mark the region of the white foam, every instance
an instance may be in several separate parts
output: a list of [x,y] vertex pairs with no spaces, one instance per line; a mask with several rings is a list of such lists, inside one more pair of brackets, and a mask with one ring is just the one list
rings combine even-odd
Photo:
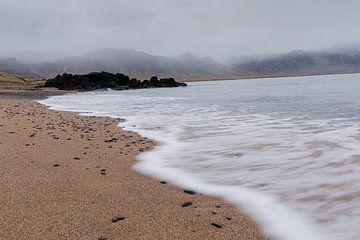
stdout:
[[[138,156],[139,163],[134,166],[134,169],[143,173],[159,179],[164,180],[183,188],[190,188],[198,192],[212,196],[218,196],[230,202],[249,214],[258,222],[263,229],[265,233],[275,239],[282,240],[314,240],[331,239],[331,237],[320,230],[314,222],[306,218],[282,202],[274,196],[243,187],[224,185],[206,183],[201,179],[181,169],[169,166],[167,159],[163,156],[172,156],[185,146],[178,138],[181,128],[175,124],[171,127],[159,129],[144,130],[144,123],[142,117],[131,116],[126,118],[126,122],[119,124],[127,130],[134,131],[143,136],[157,141],[160,144],[150,152],[144,153]],[[86,100],[77,95],[62,97],[51,97],[46,100],[38,101],[55,110],[78,112],[84,115],[103,116],[107,116],[117,118],[122,117],[108,111],[92,110],[91,101],[83,109],[78,102]]]
[[168,139],[168,141],[164,141],[163,137],[156,138],[153,134],[151,136],[141,131],[136,131],[141,135],[157,140],[161,139],[162,145],[156,147],[153,151],[141,154],[137,159],[142,162],[135,164],[134,169],[143,173],[161,180],[165,180],[177,186],[185,188],[190,188],[198,192],[211,196],[220,197],[233,204],[243,211],[245,211],[254,218],[260,225],[265,233],[274,239],[281,240],[312,240],[333,239],[326,234],[320,232],[319,229],[313,228],[316,224],[300,215],[283,204],[282,204],[274,197],[252,190],[246,188],[226,186],[225,185],[207,184],[197,178],[178,169],[166,167],[165,168],[162,157],[166,151],[170,155],[177,151],[171,151],[180,143],[173,139]]
[[349,76],[297,78],[295,87],[292,80],[283,79],[247,81],[234,81],[190,84],[188,88],[161,90],[157,89],[119,92],[105,91],[72,94],[65,96],[56,96],[40,102],[54,109],[79,112],[86,115],[107,116],[126,119],[121,125],[127,130],[136,132],[159,143],[152,151],[141,154],[134,168],[143,173],[185,188],[189,188],[205,194],[222,197],[247,212],[275,239],[286,240],[309,239],[333,239],[352,240],[360,238],[360,167],[360,122],[358,117],[360,113],[360,93],[357,89],[359,75]]

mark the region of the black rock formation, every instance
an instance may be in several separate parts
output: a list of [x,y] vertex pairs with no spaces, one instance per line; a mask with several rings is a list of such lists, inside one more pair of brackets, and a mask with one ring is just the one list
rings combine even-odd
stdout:
[[109,88],[115,90],[137,89],[150,88],[175,87],[188,86],[184,83],[175,82],[174,78],[169,78],[159,79],[155,76],[148,80],[141,81],[134,78],[130,79],[129,77],[125,75],[120,73],[114,74],[106,72],[95,72],[85,75],[79,75],[65,74],[56,76],[54,79],[50,79],[45,83],[45,87],[53,87],[57,88],[61,90],[73,90],[88,91],[100,89],[105,89]]

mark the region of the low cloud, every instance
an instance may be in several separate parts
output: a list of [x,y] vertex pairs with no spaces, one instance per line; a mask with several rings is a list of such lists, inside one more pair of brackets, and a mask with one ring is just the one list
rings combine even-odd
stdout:
[[200,55],[208,55],[218,58],[223,58],[238,55],[264,54],[290,51],[294,49],[315,49],[360,42],[360,32],[357,27],[360,17],[360,1],[350,0],[316,0],[226,0],[222,1],[216,0],[139,0],[135,1],[117,0],[31,0],[1,0],[0,5],[0,52],[29,50],[69,55],[77,54],[102,48],[134,48],[156,54],[170,56],[186,52],[190,52]]

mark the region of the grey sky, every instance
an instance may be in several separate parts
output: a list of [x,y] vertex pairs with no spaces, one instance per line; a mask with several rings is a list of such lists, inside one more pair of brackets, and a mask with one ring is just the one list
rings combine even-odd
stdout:
[[360,31],[358,27],[360,20],[360,0],[355,0],[0,0],[0,52],[28,50],[46,52],[57,52],[69,55],[78,54],[82,52],[111,47],[116,48],[133,48],[160,55],[172,56],[185,52],[190,52],[200,55],[208,55],[219,59],[227,56],[261,54],[284,52],[294,49],[316,49],[360,42]]

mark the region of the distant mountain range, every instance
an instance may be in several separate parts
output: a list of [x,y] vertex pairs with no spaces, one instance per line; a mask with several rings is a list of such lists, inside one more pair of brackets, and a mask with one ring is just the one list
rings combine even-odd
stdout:
[[265,59],[237,64],[234,64],[229,68],[239,76],[286,76],[303,75],[324,74],[347,73],[355,73],[360,72],[360,56],[359,52],[347,53],[317,52],[308,52],[297,50],[298,51],[293,51],[287,54],[280,55]]
[[167,57],[151,55],[147,53],[129,49],[120,50],[118,49],[106,49],[76,57],[69,57],[54,62],[32,63],[26,63],[13,58],[4,59],[0,59],[0,70],[27,77],[36,78],[48,78],[53,77],[59,74],[67,73],[76,74],[86,74],[92,72],[97,72],[104,71],[112,73],[121,73],[141,79],[147,79],[155,75],[162,77],[175,77],[181,79],[218,77],[231,75],[230,69],[208,57],[198,57],[189,53],[174,57]]
[[287,54],[276,55],[258,60],[239,60],[227,65],[219,63],[209,57],[199,57],[188,53],[173,57],[158,56],[130,49],[107,49],[75,57],[70,57],[55,61],[41,62],[32,63],[27,61],[22,61],[15,58],[0,58],[0,70],[25,77],[39,79],[46,78],[50,78],[62,73],[81,74],[104,71],[112,73],[122,73],[140,79],[148,79],[154,75],[161,77],[174,77],[181,80],[200,79],[216,79],[277,76],[288,76],[322,74],[345,73],[353,73],[360,72],[360,51],[353,51],[333,52],[329,51],[317,52],[293,51]]

